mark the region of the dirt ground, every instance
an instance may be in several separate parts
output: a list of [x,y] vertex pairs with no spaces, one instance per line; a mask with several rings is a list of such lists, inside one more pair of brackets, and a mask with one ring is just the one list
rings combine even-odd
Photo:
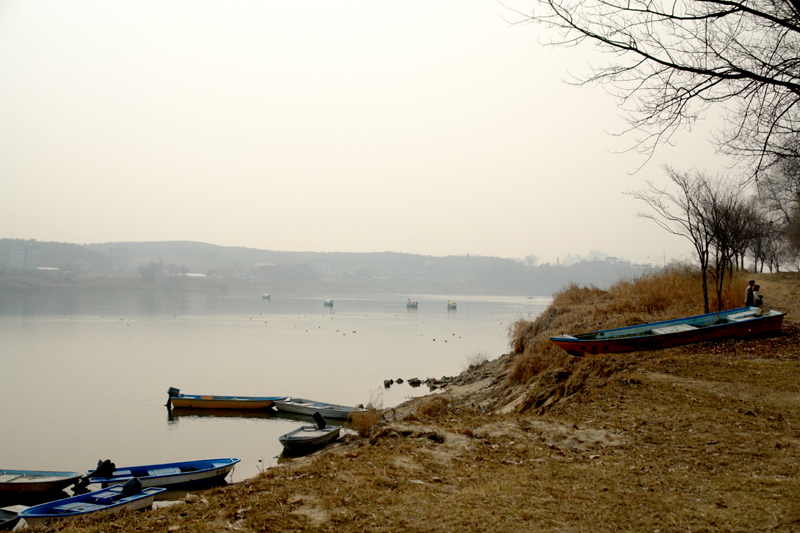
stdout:
[[385,420],[365,439],[352,434],[312,456],[286,462],[244,482],[189,495],[178,504],[137,513],[101,515],[54,526],[63,531],[243,531],[550,531],[567,532],[646,531],[651,532],[800,531],[800,280],[799,274],[756,275],[767,306],[787,312],[782,336],[699,344],[655,352],[600,356],[592,363],[597,370],[581,389],[531,412],[517,413],[521,391],[510,391],[505,378],[514,357],[508,354],[462,374],[441,392],[384,412]]

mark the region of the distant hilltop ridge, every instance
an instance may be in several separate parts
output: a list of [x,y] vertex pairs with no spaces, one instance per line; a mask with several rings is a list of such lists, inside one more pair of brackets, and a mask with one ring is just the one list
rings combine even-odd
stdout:
[[137,279],[147,284],[184,277],[218,280],[251,280],[267,289],[335,286],[423,292],[476,293],[526,295],[548,295],[570,282],[606,287],[621,277],[631,275],[649,268],[614,258],[579,262],[564,266],[501,258],[469,255],[441,257],[392,252],[355,253],[335,252],[285,252],[184,241],[160,242],[116,242],[85,245],[0,238],[0,274],[48,269],[50,273],[74,280],[96,277]]

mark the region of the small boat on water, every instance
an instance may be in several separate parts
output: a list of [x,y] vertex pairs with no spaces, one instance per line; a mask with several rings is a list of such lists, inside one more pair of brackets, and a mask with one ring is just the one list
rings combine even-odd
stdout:
[[262,299],[267,299],[268,301],[271,297],[271,295],[269,293],[266,293],[262,294]]
[[82,475],[77,472],[21,470],[6,470],[0,469],[0,495],[26,496],[60,491],[76,483]]
[[276,397],[232,396],[206,395],[196,395],[182,394],[178,388],[170,387],[168,391],[168,406],[178,408],[198,408],[221,409],[250,410],[268,409],[273,406],[275,400],[285,398],[280,396]]
[[278,412],[289,412],[308,416],[312,416],[317,412],[325,418],[342,419],[347,419],[350,413],[357,410],[355,407],[327,403],[298,398],[287,397],[275,400],[275,406]]
[[418,302],[416,301],[412,301],[409,299],[408,298],[407,307],[408,308],[417,309],[418,307]]
[[168,489],[155,487],[144,488],[138,487],[134,483],[126,485],[119,485],[30,507],[20,512],[18,516],[30,525],[40,525],[55,520],[75,517],[106,510],[119,509],[135,510],[147,508],[151,506],[156,495]]
[[450,310],[454,310],[458,307],[457,306],[456,302],[454,302],[448,301],[447,305],[447,309]]
[[313,414],[315,425],[311,426],[303,426],[279,437],[279,441],[284,448],[285,452],[292,454],[297,454],[309,452],[322,447],[339,437],[341,426],[329,426],[319,412]]
[[326,307],[333,307],[333,300],[331,299],[326,299],[325,301],[324,299],[323,305]]
[[661,349],[698,342],[746,336],[772,334],[780,332],[784,313],[772,310],[762,314],[762,309],[757,307],[745,307],[726,311],[626,327],[597,331],[575,335],[563,335],[550,337],[551,341],[571,355],[580,356],[587,354],[615,353]]
[[127,483],[133,478],[137,478],[143,487],[162,487],[174,490],[200,485],[220,484],[241,460],[237,458],[220,458],[218,459],[200,460],[148,465],[117,467],[109,461],[101,461],[96,470],[87,472],[89,483],[109,486]]

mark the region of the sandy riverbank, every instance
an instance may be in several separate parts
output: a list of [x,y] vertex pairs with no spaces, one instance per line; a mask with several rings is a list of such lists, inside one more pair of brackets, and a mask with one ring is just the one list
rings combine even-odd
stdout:
[[[800,531],[800,476],[800,328],[798,324],[800,276],[794,275],[756,275],[771,307],[788,311],[783,336],[700,344],[660,351],[585,358],[570,369],[568,380],[552,367],[525,385],[508,383],[518,355],[508,354],[464,372],[440,394],[426,397],[385,412],[385,420],[366,438],[351,436],[314,455],[286,462],[244,482],[191,495],[177,505],[134,514],[97,516],[58,526],[61,531],[397,531],[759,531]],[[517,400],[535,390],[561,391],[534,409]]]

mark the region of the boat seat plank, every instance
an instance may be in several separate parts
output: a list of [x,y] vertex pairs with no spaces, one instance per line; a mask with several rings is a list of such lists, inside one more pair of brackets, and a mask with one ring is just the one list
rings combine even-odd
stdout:
[[0,475],[0,482],[6,483],[8,482],[12,482],[21,478],[24,478],[24,476],[16,474],[4,474]]
[[169,467],[165,468],[160,468],[146,471],[149,476],[157,476],[175,474],[179,474],[182,472],[180,468],[174,467]]
[[661,327],[662,328],[655,328],[651,331],[658,334],[665,334],[696,330],[697,328],[693,326],[686,324],[677,324],[677,325]]
[[128,477],[132,476],[132,474],[131,470],[125,469],[121,470],[114,470],[113,475],[115,477]]
[[755,318],[757,317],[757,311],[747,311],[729,315],[726,318],[730,321],[738,321]]
[[57,513],[86,512],[91,512],[100,510],[105,507],[100,505],[90,503],[82,502],[74,502],[56,506],[51,509]]

